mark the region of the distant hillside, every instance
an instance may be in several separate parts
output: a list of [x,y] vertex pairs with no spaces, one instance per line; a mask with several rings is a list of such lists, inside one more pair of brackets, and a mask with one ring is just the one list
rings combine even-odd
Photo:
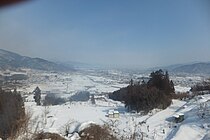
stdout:
[[24,68],[28,68],[41,70],[54,71],[63,71],[72,70],[72,68],[59,64],[52,62],[39,58],[32,58],[24,56],[22,56],[18,54],[11,52],[0,49],[0,69],[9,69]]
[[208,63],[197,63],[185,65],[179,66],[173,69],[172,68],[172,72],[186,73],[190,73],[203,74],[210,74],[210,62]]

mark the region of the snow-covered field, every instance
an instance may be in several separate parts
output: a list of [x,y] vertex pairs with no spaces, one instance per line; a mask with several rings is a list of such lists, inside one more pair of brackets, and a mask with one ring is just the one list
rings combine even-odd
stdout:
[[[94,106],[89,102],[69,102],[65,104],[61,105],[51,106],[46,107],[42,106],[38,106],[33,102],[25,102],[26,109],[33,111],[33,117],[39,116],[36,122],[43,122],[38,124],[39,129],[49,132],[55,132],[64,135],[66,126],[69,125],[70,127],[70,132],[78,131],[79,126],[84,123],[93,122],[97,124],[101,124],[108,123],[112,126],[115,122],[115,128],[120,135],[128,135],[135,131],[143,133],[144,139],[153,140],[151,139],[160,140],[166,139],[167,140],[173,139],[176,140],[185,139],[183,140],[201,139],[207,135],[210,129],[209,124],[210,126],[209,114],[206,114],[203,119],[199,115],[200,104],[206,102],[208,103],[209,95],[205,95],[200,99],[193,99],[189,101],[182,101],[174,100],[172,105],[166,109],[161,111],[157,111],[153,110],[153,113],[146,115],[134,114],[126,113],[126,111],[123,104],[119,102],[112,102],[108,100],[106,101],[96,100],[96,104]],[[112,109],[119,110],[120,113],[120,117],[115,119],[106,117],[107,111]],[[183,113],[185,116],[185,120],[180,123],[175,123],[171,120],[174,114],[178,113]],[[138,125],[136,129],[134,125]]]
[[108,77],[104,77],[103,75],[96,75],[79,72],[65,73],[51,73],[39,71],[31,71],[27,74],[30,75],[29,80],[26,82],[30,84],[28,84],[19,90],[23,92],[32,92],[36,87],[37,86],[45,93],[66,93],[70,95],[74,94],[79,91],[87,91],[91,93],[92,94],[105,93],[112,92],[119,89],[119,88],[127,86],[127,84],[123,83],[122,82]]
[[[66,102],[65,104],[52,106],[36,106],[32,94],[29,94],[25,103],[26,109],[31,112],[36,123],[35,128],[41,130],[48,132],[55,132],[64,135],[67,126],[69,126],[69,132],[76,132],[87,124],[91,122],[102,125],[107,124],[112,125],[119,137],[122,136],[129,135],[135,132],[142,132],[138,134],[143,135],[145,140],[161,140],[165,139],[168,140],[172,139],[177,140],[181,139],[186,140],[209,138],[207,135],[210,129],[209,111],[203,110],[206,116],[202,117],[198,114],[201,114],[201,104],[204,103],[208,104],[208,100],[210,99],[210,95],[206,95],[199,98],[188,100],[190,101],[183,101],[173,100],[173,104],[165,110],[154,110],[147,115],[143,115],[134,113],[127,113],[123,103],[111,100],[104,96],[104,93],[112,92],[126,86],[132,75],[126,74],[119,71],[92,71],[63,73],[47,72],[31,70],[26,70],[29,79],[23,84],[25,85],[17,90],[23,93],[28,93],[33,91],[38,85],[43,93],[54,93],[58,94],[62,97],[67,98],[80,91],[87,91],[91,94],[95,95],[96,104],[92,104],[90,100],[85,102]],[[189,91],[193,83],[200,82],[204,78],[197,76],[172,76],[172,80],[174,81],[176,93]],[[178,113],[183,113],[185,117],[184,121],[180,123],[172,122],[173,116]],[[107,112],[110,110],[116,110],[120,113],[119,118],[115,118],[115,119],[107,117]],[[143,74],[141,75],[137,74],[133,76],[138,80],[138,76],[146,76]],[[73,137],[69,137],[69,139],[73,139]]]

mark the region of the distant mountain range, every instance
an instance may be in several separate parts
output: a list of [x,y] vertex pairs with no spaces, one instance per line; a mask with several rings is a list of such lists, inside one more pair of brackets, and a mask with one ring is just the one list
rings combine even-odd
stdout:
[[38,58],[33,58],[25,56],[23,56],[19,55],[19,54],[4,50],[0,49],[0,69],[10,69],[25,68],[36,69],[40,70],[53,71],[64,71],[73,70],[73,68],[69,66],[65,66],[61,64],[58,64],[54,62],[48,61],[44,59]]
[[171,70],[172,72],[181,73],[190,73],[194,74],[192,73],[197,74],[210,74],[210,62],[205,62],[207,63],[201,62],[198,63],[183,65],[176,67]]
[[210,74],[210,62],[193,62],[195,63],[182,64],[178,64],[172,65],[161,67],[156,67],[148,69],[146,72],[150,73],[151,71],[155,71],[159,69],[166,70],[170,72],[171,73],[181,73],[196,74]]
[[[42,70],[51,71],[70,71],[75,70],[74,67],[84,68],[93,67],[93,66],[87,64],[75,62],[68,62],[62,63],[54,62],[39,58],[33,58],[25,56],[22,56],[16,53],[0,49],[0,69],[9,69],[26,68]],[[186,64],[181,64],[173,65],[165,67],[162,67],[152,68],[157,70],[161,68],[170,72],[178,73],[182,73],[201,74],[210,74],[210,62],[196,62],[198,63]],[[152,70],[151,68],[150,71]]]

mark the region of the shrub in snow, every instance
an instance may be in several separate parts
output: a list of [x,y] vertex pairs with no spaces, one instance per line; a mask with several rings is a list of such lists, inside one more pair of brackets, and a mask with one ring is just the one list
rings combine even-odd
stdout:
[[101,126],[94,124],[92,124],[88,127],[87,127],[81,131],[80,130],[79,134],[81,138],[80,140],[85,140],[89,139],[98,140],[116,140],[118,139],[114,136],[113,136],[111,131],[109,127],[105,126]]
[[32,139],[37,140],[49,139],[52,140],[67,140],[59,135],[60,134],[45,132],[40,132],[42,133],[35,134],[34,138]]

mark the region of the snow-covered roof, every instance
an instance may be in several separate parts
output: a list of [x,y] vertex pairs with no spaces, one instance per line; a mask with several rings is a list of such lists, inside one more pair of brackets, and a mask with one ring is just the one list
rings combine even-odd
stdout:
[[119,111],[114,111],[114,114],[119,114]]
[[109,110],[108,114],[111,115],[115,114],[113,113],[115,112],[110,112]]
[[184,116],[184,114],[182,113],[178,113],[179,116]]
[[119,111],[115,110],[110,110],[109,109],[108,114],[112,115],[113,114],[119,114]]
[[185,116],[184,115],[183,113],[177,113],[173,115],[173,117],[178,118],[181,116]]
[[178,118],[179,118],[179,115],[178,114],[174,114],[173,117]]

